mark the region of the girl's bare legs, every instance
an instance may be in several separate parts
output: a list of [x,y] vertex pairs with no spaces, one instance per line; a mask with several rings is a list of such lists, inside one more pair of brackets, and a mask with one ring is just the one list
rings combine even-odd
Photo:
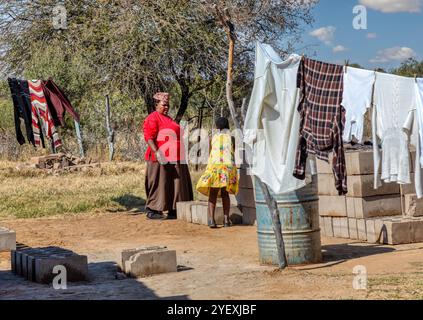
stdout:
[[219,190],[218,188],[210,188],[209,198],[208,203],[208,216],[209,226],[214,227],[216,226],[215,219],[215,211],[217,199],[217,197]]
[[230,206],[230,199],[229,194],[226,190],[226,187],[222,188],[221,189],[222,203],[223,207],[224,217],[224,224],[225,226],[229,226],[230,224],[229,218]]

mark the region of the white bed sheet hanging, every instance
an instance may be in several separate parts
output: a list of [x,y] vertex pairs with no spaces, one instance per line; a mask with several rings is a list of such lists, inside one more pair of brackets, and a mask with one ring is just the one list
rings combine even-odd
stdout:
[[261,179],[274,193],[279,194],[290,192],[304,187],[307,182],[294,178],[293,173],[296,150],[299,139],[300,118],[297,109],[299,102],[299,97],[296,78],[301,57],[293,53],[284,62],[270,45],[256,43],[256,61],[254,86],[248,108],[244,126],[244,142],[252,149],[253,157],[253,162],[251,166],[251,173]]

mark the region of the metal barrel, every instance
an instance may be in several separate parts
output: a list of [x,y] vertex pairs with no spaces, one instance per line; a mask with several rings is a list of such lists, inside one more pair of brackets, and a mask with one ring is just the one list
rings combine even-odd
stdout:
[[[288,265],[297,265],[315,263],[320,262],[322,258],[319,219],[317,184],[317,176],[313,176],[312,182],[301,189],[296,191],[284,194],[278,195],[271,193],[277,202],[280,214],[280,218],[288,263]],[[258,240],[260,263],[265,264],[278,265],[278,256],[271,214],[266,203],[263,193],[256,177],[254,177],[255,181],[254,185],[256,208]]]

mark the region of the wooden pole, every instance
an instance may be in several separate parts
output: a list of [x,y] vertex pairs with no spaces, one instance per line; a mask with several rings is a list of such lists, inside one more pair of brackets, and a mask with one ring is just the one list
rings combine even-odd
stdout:
[[279,261],[279,269],[283,269],[287,267],[287,260],[284,243],[282,232],[282,227],[280,219],[280,215],[276,200],[272,196],[269,191],[268,186],[259,179],[258,180],[266,201],[266,203],[272,216],[273,228],[275,235]]
[[83,140],[82,133],[81,129],[80,124],[78,121],[74,120],[75,129],[78,143],[79,147],[80,155],[81,158],[84,158],[85,156],[85,154],[83,144]]
[[107,93],[106,98],[106,126],[108,134],[109,155],[109,161],[113,161],[114,153],[115,153],[114,144],[114,131],[112,127],[111,128],[110,113],[111,115],[110,104],[109,96]]
[[[216,11],[219,18],[226,31],[229,42],[227,79],[226,86],[226,91],[227,101],[233,122],[235,126],[239,131],[242,128],[236,114],[232,91],[233,81],[233,67],[235,42],[236,38],[234,25],[232,23],[228,14],[224,16],[220,10],[215,6]],[[278,254],[278,260],[279,268],[282,269],[286,268],[288,264],[285,253],[285,247],[282,232],[282,228],[279,216],[279,212],[276,200],[271,195],[267,186],[259,178],[260,184],[266,203],[272,216],[273,228],[275,235]]]

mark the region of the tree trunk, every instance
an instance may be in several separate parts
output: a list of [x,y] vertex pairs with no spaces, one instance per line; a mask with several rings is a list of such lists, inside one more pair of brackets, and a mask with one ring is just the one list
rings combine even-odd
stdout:
[[109,161],[113,161],[114,153],[115,153],[114,142],[114,138],[115,134],[111,124],[110,116],[111,112],[110,107],[109,95],[106,95],[106,108],[105,112],[106,116],[106,125],[108,136],[107,141],[108,139],[109,151]]
[[175,120],[178,123],[180,123],[188,107],[190,96],[189,88],[184,86],[181,86],[181,98],[179,107]]
[[229,41],[228,64],[226,90],[227,101],[228,105],[234,124],[237,129],[242,128],[238,120],[233,99],[233,92],[232,88],[233,86],[233,63],[235,43],[235,38],[233,34],[233,26],[228,30],[227,34]]

